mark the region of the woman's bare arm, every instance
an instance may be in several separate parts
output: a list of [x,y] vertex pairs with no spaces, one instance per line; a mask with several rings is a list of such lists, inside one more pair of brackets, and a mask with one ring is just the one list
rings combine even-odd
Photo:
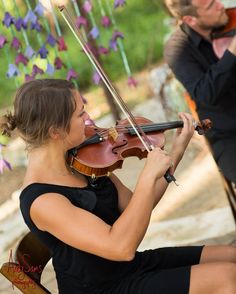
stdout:
[[[111,227],[98,217],[87,211],[74,206],[71,202],[61,195],[57,194],[45,194],[37,198],[33,203],[30,210],[31,218],[39,229],[50,233],[62,241],[74,247],[93,254],[112,260],[131,260],[134,256],[136,250],[144,236],[149,223],[155,199],[155,185],[156,179],[162,176],[170,165],[170,157],[165,155],[163,151],[158,148],[151,152],[143,170],[140,175],[135,190],[129,203],[124,211]],[[159,164],[157,168],[157,161]]]

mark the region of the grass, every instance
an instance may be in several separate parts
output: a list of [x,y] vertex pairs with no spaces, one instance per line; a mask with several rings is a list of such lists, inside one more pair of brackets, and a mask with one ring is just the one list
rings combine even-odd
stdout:
[[[128,0],[124,8],[120,8],[115,11],[115,17],[118,25],[118,29],[124,34],[125,38],[123,42],[131,71],[135,73],[162,59],[163,39],[168,29],[164,24],[163,20],[167,17],[162,7],[158,1],[134,0]],[[31,61],[26,69],[21,65],[19,68],[22,73],[22,75],[16,79],[12,78],[10,79],[6,78],[6,73],[8,69],[8,63],[14,63],[16,53],[14,49],[10,48],[10,43],[12,39],[12,32],[1,24],[1,29],[0,33],[7,37],[9,41],[7,45],[0,50],[1,65],[0,70],[0,86],[1,90],[0,101],[0,108],[11,105],[12,103],[12,97],[15,90],[24,80],[24,71],[30,72],[32,65],[36,62],[38,66],[45,67],[46,63],[45,60],[39,59]],[[93,70],[86,56],[82,53],[79,45],[65,23],[60,15],[57,15],[63,35],[68,46],[68,51],[64,52],[59,52],[60,57],[68,64],[70,63],[75,70],[79,72],[78,84],[80,89],[84,91],[98,89],[91,82],[91,77]],[[101,61],[106,72],[113,82],[126,76],[126,74],[121,57],[119,52],[113,52],[107,56],[103,57]],[[30,43],[33,48],[39,48],[39,46],[37,34],[27,31],[28,38],[30,36]],[[103,31],[100,38],[97,42],[106,46],[111,35],[109,31]],[[67,69],[63,69],[54,73],[53,78],[66,78]],[[26,8],[23,1],[18,0],[21,16],[26,15]],[[13,5],[14,0],[7,1],[7,9],[13,16],[15,12]],[[24,52],[26,46],[22,34],[14,31],[14,34],[22,41],[22,52]],[[55,49],[50,49],[49,58],[52,62],[55,56]],[[0,18],[3,19],[4,9],[0,3]],[[42,40],[46,39],[45,29],[41,35]],[[99,9],[95,9],[96,14],[100,13]],[[31,1],[32,7],[35,7],[34,1]],[[114,1],[110,0],[111,4]],[[93,1],[94,4],[98,2]],[[44,75],[41,77],[48,77]]]

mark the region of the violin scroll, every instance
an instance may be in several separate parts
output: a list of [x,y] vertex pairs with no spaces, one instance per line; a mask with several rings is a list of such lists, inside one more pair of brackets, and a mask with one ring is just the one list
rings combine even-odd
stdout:
[[199,133],[197,134],[201,135],[205,134],[208,130],[212,128],[212,123],[210,119],[205,119],[200,122],[193,121],[195,122],[193,122],[194,124],[195,130]]

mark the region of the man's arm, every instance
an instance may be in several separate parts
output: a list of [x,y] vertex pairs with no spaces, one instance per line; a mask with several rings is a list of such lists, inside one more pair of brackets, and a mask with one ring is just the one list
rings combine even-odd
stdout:
[[218,103],[218,101],[222,96],[221,94],[224,89],[230,87],[230,79],[233,70],[236,71],[236,56],[231,52],[234,52],[234,45],[233,43],[231,51],[227,50],[221,59],[217,63],[207,66],[207,58],[204,65],[204,58],[198,50],[187,38],[184,32],[179,29],[170,39],[166,44],[164,52],[164,56],[166,61],[172,70],[176,77],[183,85],[197,104],[200,103],[204,103],[214,105]]

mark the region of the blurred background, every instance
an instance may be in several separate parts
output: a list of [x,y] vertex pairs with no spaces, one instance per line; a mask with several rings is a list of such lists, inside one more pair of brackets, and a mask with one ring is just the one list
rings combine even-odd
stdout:
[[[52,76],[56,78],[66,78],[71,68],[70,78],[76,81],[81,91],[93,90],[97,81],[93,82],[94,70],[87,58],[82,52],[80,46],[59,12],[58,5],[65,5],[72,15],[75,22],[79,25],[93,47],[100,48],[99,57],[108,76],[115,81],[157,64],[162,58],[163,41],[169,29],[166,12],[161,1],[155,0],[146,1],[142,0],[117,1],[111,0],[90,0],[91,10],[87,1],[75,0],[44,0],[38,1],[30,0],[0,0],[0,15],[1,23],[0,27],[1,43],[0,56],[1,60],[0,75],[0,108],[11,105],[12,97],[17,86],[32,75],[33,65],[37,66],[35,78]],[[61,61],[61,65],[57,63],[57,69],[54,63],[56,58]],[[116,39],[117,44],[111,44],[111,39]],[[118,3],[116,8],[114,2]],[[117,37],[113,35],[117,32]]]

